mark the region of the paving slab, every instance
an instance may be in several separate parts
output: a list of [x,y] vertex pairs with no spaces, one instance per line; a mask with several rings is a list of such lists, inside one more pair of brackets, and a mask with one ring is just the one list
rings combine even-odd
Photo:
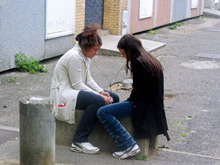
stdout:
[[[71,152],[69,147],[57,145],[56,148],[56,165],[144,165],[148,164],[153,165],[220,165],[220,158],[196,154],[185,152],[181,152],[168,149],[162,149],[158,152],[152,157],[145,160],[136,160],[134,157],[123,160],[116,159],[112,157],[111,153],[103,152],[93,155]],[[0,146],[0,165],[19,165],[19,139],[15,139],[17,140],[10,141]]]
[[[100,54],[105,55],[119,55],[121,54],[117,48],[117,44],[120,39],[123,36],[119,35],[104,35],[106,36],[102,36],[103,45],[102,46],[99,52]],[[165,46],[166,44],[166,43],[155,41],[150,40],[146,39],[140,39],[143,45],[143,46],[146,50],[150,52]]]
[[0,129],[0,144],[2,144],[8,141],[9,140],[13,139],[19,136],[19,133],[15,131],[8,130]]
[[203,16],[210,17],[220,19],[220,11],[215,9],[211,9],[205,8],[203,14],[205,15]]
[[204,58],[216,59],[220,59],[220,54],[204,53],[200,53],[195,56],[199,57]]

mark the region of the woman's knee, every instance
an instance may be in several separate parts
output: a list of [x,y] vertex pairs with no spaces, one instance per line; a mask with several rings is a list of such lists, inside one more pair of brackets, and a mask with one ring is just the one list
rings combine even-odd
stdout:
[[100,108],[99,108],[97,112],[97,116],[99,119],[102,118],[102,117],[104,114],[102,107]]
[[108,114],[109,116],[107,106],[102,106],[104,107],[100,107],[97,112],[97,115],[99,119],[107,116]]
[[113,99],[115,103],[118,102],[119,102],[119,96],[115,94],[114,96],[113,94]]

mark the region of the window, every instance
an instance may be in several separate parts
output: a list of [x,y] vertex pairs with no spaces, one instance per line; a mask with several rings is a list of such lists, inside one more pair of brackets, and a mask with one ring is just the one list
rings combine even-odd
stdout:
[[191,0],[191,8],[197,8],[198,6],[198,0]]
[[148,17],[152,17],[153,7],[153,0],[140,0],[139,5],[139,19],[148,18]]
[[47,0],[46,9],[46,39],[48,39],[63,36],[71,34],[73,34],[75,30],[75,0]]

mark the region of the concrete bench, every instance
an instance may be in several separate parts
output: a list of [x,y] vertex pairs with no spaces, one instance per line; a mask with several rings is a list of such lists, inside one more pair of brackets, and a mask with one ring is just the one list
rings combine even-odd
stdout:
[[[76,122],[73,126],[73,124],[68,124],[68,123],[57,120],[56,121],[56,144],[58,145],[71,146],[72,140],[75,133],[77,127],[78,127],[80,119],[81,119],[83,112],[82,110],[76,110],[75,114]],[[116,146],[112,139],[106,132],[104,128],[100,122],[97,122],[97,123],[92,133],[89,137],[89,141],[94,145],[100,148],[101,152],[108,152],[112,153],[112,152],[116,151]],[[137,141],[141,149],[141,152],[136,156],[141,156],[146,155],[149,157],[157,147],[158,141],[158,136],[152,139],[142,139]],[[125,118],[120,120],[120,121],[127,130],[132,134],[132,129],[133,129],[132,125],[131,118]]]

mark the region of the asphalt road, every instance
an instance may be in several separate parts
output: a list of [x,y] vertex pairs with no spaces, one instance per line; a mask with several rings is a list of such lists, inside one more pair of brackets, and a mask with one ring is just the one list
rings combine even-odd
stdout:
[[[204,18],[200,18],[202,17],[184,21],[182,26],[178,26],[176,30],[170,30],[168,27],[156,28],[157,34],[152,34],[144,32],[136,35],[138,37],[166,43],[166,46],[156,51],[152,52],[163,64],[165,77],[165,105],[171,141],[167,142],[165,137],[161,136],[159,142],[159,146],[163,149],[147,162],[153,164],[202,164],[207,165],[216,164],[220,164],[220,69],[220,19]],[[54,66],[59,58],[43,61],[48,71],[47,73],[33,74],[10,71],[6,72],[0,74],[0,126],[19,128],[19,99],[24,96],[34,95],[45,96],[49,96],[49,89]],[[91,67],[91,71],[94,78],[103,88],[108,89],[110,83],[122,81],[130,76],[125,74],[123,67],[125,63],[123,57],[105,56],[95,56]],[[90,164],[101,162],[105,162],[105,164],[112,163],[112,158],[103,159],[103,155],[95,158],[86,157],[86,160],[91,161]],[[126,99],[130,91],[117,91],[121,97],[121,100]],[[4,146],[4,140],[0,146],[0,156],[2,158]],[[7,82],[7,78],[12,78],[16,76],[16,81],[11,83]],[[78,154],[75,160],[75,164],[83,161]],[[71,156],[67,155],[65,161],[71,163]],[[133,159],[133,161],[123,163],[137,164]],[[4,136],[14,137],[14,133]],[[121,162],[113,161],[117,164],[124,164]],[[206,53],[206,58],[200,55]],[[58,154],[61,155],[61,151],[66,149],[61,149]],[[13,160],[19,156],[15,154]],[[145,164],[145,161],[139,164]]]

